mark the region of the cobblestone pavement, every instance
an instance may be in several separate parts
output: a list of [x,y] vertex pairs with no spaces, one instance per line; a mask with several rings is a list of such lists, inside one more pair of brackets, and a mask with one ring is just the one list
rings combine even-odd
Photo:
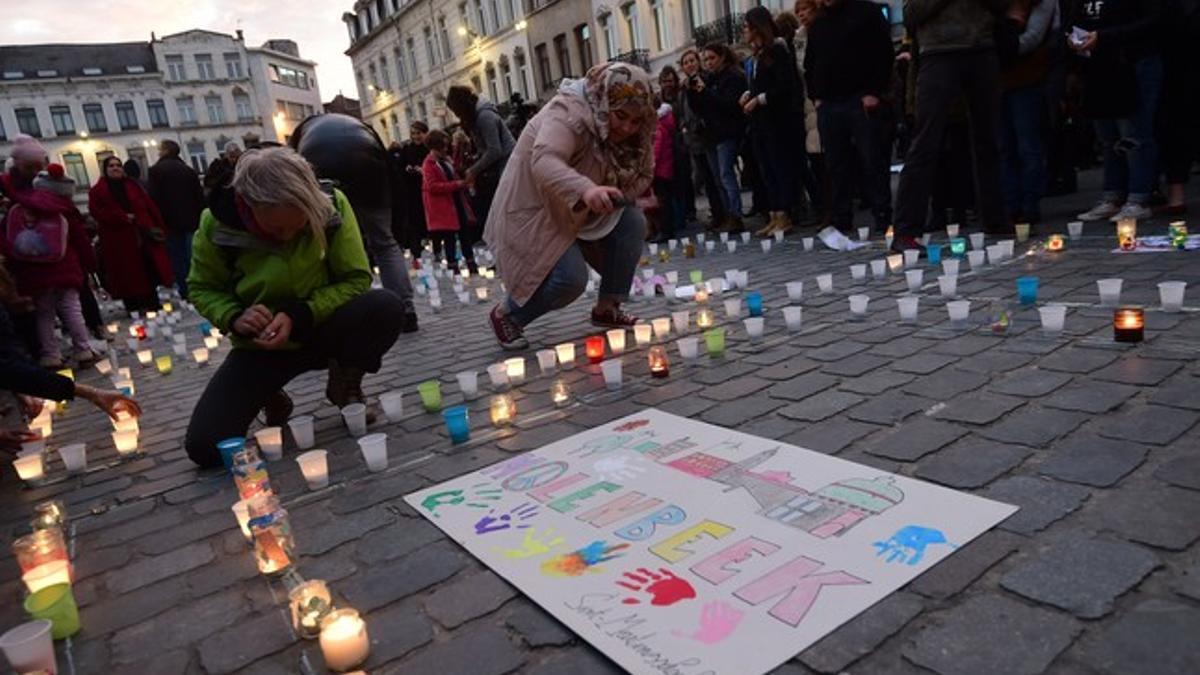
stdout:
[[[977,322],[992,298],[1014,298],[1014,278],[1031,273],[1041,277],[1040,299],[1069,303],[1065,334],[1042,336],[1034,310],[1018,309],[1011,334],[998,337],[981,325],[952,329],[928,265],[917,325],[898,324],[895,300],[905,290],[903,276],[852,283],[848,267],[881,256],[880,246],[854,253],[804,252],[797,236],[764,256],[757,243],[728,252],[655,264],[657,271],[702,269],[708,278],[743,268],[767,305],[766,336],[753,344],[736,325],[725,359],[682,362],[673,347],[670,379],[649,379],[642,349],[625,356],[626,388],[606,393],[597,371],[584,367],[564,374],[578,400],[564,411],[550,405],[547,378],[532,377],[514,393],[521,411],[516,429],[488,430],[485,397],[470,403],[476,432],[468,445],[451,446],[438,416],[418,411],[415,383],[440,377],[448,405],[461,399],[453,374],[469,367],[478,371],[503,358],[485,325],[486,305],[460,306],[447,288],[445,310],[434,316],[423,303],[421,333],[402,336],[367,387],[371,396],[399,387],[407,394],[405,419],[372,427],[388,433],[391,467],[370,475],[323,393],[324,374],[310,374],[288,386],[300,412],[317,416],[318,446],[329,448],[334,484],[309,493],[291,456],[270,465],[272,481],[291,513],[303,576],[328,579],[337,599],[367,614],[373,645],[367,669],[375,673],[602,673],[616,668],[472,558],[402,502],[402,495],[650,406],[1019,505],[1018,513],[783,666],[779,673],[1200,673],[1200,445],[1195,425],[1200,418],[1200,302],[1179,315],[1159,312],[1156,282],[1173,279],[1200,286],[1199,254],[1111,255],[1111,226],[1058,254],[1018,258],[1005,265],[963,272],[958,285]],[[261,578],[230,511],[236,491],[225,473],[195,470],[178,445],[209,370],[188,365],[162,377],[132,363],[143,406],[142,458],[119,463],[101,414],[80,403],[56,420],[53,441],[88,439],[89,470],[69,478],[55,455],[48,485],[23,489],[6,470],[0,489],[0,512],[10,533],[19,533],[33,503],[52,496],[68,502],[83,630],[59,651],[67,673],[323,672],[319,647],[292,637],[280,583]],[[1124,277],[1123,302],[1146,305],[1146,342],[1133,347],[1111,341],[1111,310],[1097,308],[1096,278]],[[587,302],[581,301],[528,330],[537,348],[585,337]],[[18,569],[5,546],[0,626],[22,621]],[[805,280],[803,331],[789,334],[779,315],[791,280]],[[872,296],[866,319],[849,321],[846,297],[858,291]],[[664,316],[673,308],[661,298],[629,305],[644,318]],[[835,292],[818,295],[814,275],[833,272]],[[1034,232],[1065,231],[1064,217]]]

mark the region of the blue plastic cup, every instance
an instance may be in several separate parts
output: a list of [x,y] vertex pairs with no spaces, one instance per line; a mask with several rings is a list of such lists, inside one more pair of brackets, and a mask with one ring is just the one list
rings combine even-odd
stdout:
[[951,255],[956,258],[961,258],[967,255],[967,240],[963,238],[954,238],[950,240],[950,245]]
[[203,321],[199,324],[198,329],[202,336],[207,337],[212,329],[212,324],[207,321]]
[[245,437],[233,437],[221,441],[216,444],[220,454],[226,470],[232,470],[233,462],[233,457],[244,450],[246,442]]
[[443,411],[443,416],[448,432],[453,443],[458,444],[465,442],[469,440],[470,434],[468,410],[465,405],[461,405],[448,408]]
[[938,265],[941,261],[942,249],[941,245],[936,245],[932,244],[926,247],[926,251],[928,262],[932,265]]
[[1016,279],[1018,300],[1021,305],[1031,305],[1036,304],[1037,298],[1039,281],[1038,277],[1032,276],[1025,276]]
[[763,316],[763,302],[761,293],[757,292],[754,292],[747,294],[746,299],[749,315],[753,317]]

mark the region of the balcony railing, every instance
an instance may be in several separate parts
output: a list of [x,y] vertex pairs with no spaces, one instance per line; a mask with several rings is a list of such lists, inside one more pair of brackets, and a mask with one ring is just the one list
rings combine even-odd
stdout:
[[744,14],[736,13],[725,16],[713,21],[694,28],[692,36],[695,44],[700,47],[713,42],[723,42],[731,45],[737,43],[741,38],[742,29],[744,25]]
[[639,66],[644,70],[649,71],[650,67],[649,50],[645,49],[635,49],[621,54],[619,54],[610,60],[614,62],[621,62]]

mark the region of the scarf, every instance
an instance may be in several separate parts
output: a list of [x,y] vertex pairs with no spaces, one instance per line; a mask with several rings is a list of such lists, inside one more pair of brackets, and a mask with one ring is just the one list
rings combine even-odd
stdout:
[[134,209],[126,189],[125,179],[113,179],[106,176],[105,180],[110,194],[120,207],[127,213],[132,213]]
[[235,193],[234,202],[238,217],[249,232],[256,237],[263,240],[274,243],[282,243],[285,241],[273,235],[261,227],[254,216],[253,212],[248,203],[238,194]]
[[[559,93],[584,99],[591,111],[605,161],[604,183],[625,190],[653,173],[653,138],[656,122],[650,78],[646,72],[634,65],[617,62],[594,65],[583,78],[566,80],[560,85]],[[623,107],[641,110],[642,124],[637,134],[619,143],[609,143],[609,113]]]

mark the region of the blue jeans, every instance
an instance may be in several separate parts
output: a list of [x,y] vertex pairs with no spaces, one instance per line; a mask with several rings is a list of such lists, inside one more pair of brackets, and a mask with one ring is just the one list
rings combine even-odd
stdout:
[[1001,99],[1001,120],[1000,143],[1005,206],[1009,215],[1035,219],[1040,216],[1040,200],[1043,195],[1046,181],[1045,137],[1048,109],[1044,84],[1040,83],[1002,93]]
[[381,283],[384,289],[391,291],[399,297],[405,312],[413,313],[413,292],[402,250],[396,240],[391,227],[391,210],[383,209],[374,210],[364,209],[356,213],[366,250],[370,253],[374,263],[379,269]]
[[1159,54],[1142,57],[1134,66],[1138,85],[1138,107],[1129,117],[1095,120],[1095,128],[1103,147],[1104,171],[1104,200],[1115,202],[1127,201],[1143,205],[1148,202],[1156,182],[1158,153],[1155,137],[1155,120],[1163,79],[1163,64]]
[[180,296],[185,299],[188,297],[187,277],[189,273],[192,254],[192,243],[194,232],[190,231],[182,232],[174,230],[167,230],[167,247],[168,257]]
[[741,218],[742,212],[741,192],[736,169],[739,141],[733,139],[720,142],[707,150],[707,157],[710,170],[719,182],[723,193],[723,207],[729,215]]
[[509,317],[519,325],[525,326],[548,312],[568,306],[586,290],[589,265],[599,271],[601,278],[599,292],[601,298],[608,298],[620,302],[626,299],[641,255],[645,236],[646,220],[640,208],[626,206],[613,230],[607,236],[595,241],[576,240],[562,255],[534,293],[524,305],[519,306],[509,297],[506,302]]

